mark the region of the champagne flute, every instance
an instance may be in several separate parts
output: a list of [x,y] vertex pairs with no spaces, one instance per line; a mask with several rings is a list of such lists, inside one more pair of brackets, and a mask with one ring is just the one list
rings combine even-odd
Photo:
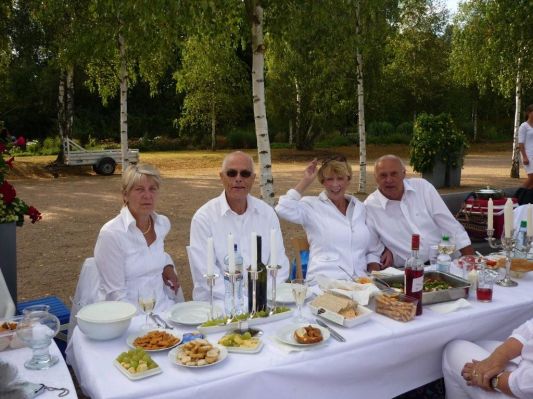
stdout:
[[149,330],[150,326],[148,322],[148,317],[150,312],[152,312],[155,306],[156,302],[155,290],[149,285],[145,285],[138,290],[138,302],[140,310],[145,314],[145,322],[141,329],[144,330]]
[[306,279],[292,279],[291,282],[291,287],[292,291],[297,307],[298,311],[296,316],[295,321],[300,322],[306,322],[306,319],[302,315],[302,307],[306,297],[307,289],[308,285]]

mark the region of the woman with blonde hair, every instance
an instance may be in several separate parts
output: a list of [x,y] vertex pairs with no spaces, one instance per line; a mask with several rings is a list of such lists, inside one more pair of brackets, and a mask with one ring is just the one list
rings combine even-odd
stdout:
[[[295,187],[280,197],[276,210],[279,216],[283,219],[303,226],[310,246],[309,262],[307,272],[308,279],[317,274],[323,274],[333,278],[346,278],[338,266],[342,266],[354,276],[365,276],[368,270],[380,268],[380,255],[383,251],[383,247],[375,235],[370,232],[365,223],[366,215],[365,206],[355,197],[345,193],[352,179],[352,169],[344,156],[338,155],[325,159],[318,167],[318,160],[314,159],[305,169],[302,179],[297,183]],[[302,196],[305,191],[313,182],[316,177],[325,189],[317,196]]]
[[[128,166],[122,177],[122,186],[123,206],[119,214],[104,225],[100,231],[95,247],[94,254],[101,281],[100,288],[105,295],[105,300],[124,300],[136,305],[139,290],[148,285],[153,289],[156,301],[155,311],[165,310],[174,303],[179,286],[172,259],[164,250],[164,240],[170,229],[170,223],[167,217],[155,212],[161,181],[159,173],[152,165],[138,164]],[[166,284],[170,290],[163,289]]]

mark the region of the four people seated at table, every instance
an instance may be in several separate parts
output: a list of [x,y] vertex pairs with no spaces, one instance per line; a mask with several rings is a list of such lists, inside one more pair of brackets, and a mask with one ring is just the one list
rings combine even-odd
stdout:
[[216,279],[214,290],[215,298],[224,299],[224,285],[222,276],[225,268],[224,259],[227,255],[227,237],[231,232],[243,258],[243,263],[246,268],[251,262],[251,233],[255,232],[262,237],[262,249],[261,258],[264,264],[268,264],[270,253],[270,241],[271,229],[275,229],[276,235],[277,263],[282,266],[277,278],[282,281],[288,277],[288,260],[286,256],[279,221],[274,209],[266,203],[250,194],[255,179],[254,164],[252,158],[244,152],[237,151],[227,155],[223,161],[221,170],[219,174],[224,189],[219,196],[209,201],[197,210],[192,219],[190,230],[190,248],[189,253],[193,286],[193,300],[209,300],[209,290],[204,275],[207,271],[207,256],[206,245],[208,237],[213,237],[215,254],[215,273],[219,274],[220,278]]
[[421,178],[414,178],[406,179],[406,169],[401,159],[394,155],[386,155],[381,157],[376,161],[374,171],[377,189],[366,198],[365,203],[367,214],[366,222],[369,229],[377,234],[383,245],[392,252],[395,266],[403,266],[411,253],[411,234],[419,234],[421,238],[419,254],[424,262],[429,261],[429,250],[431,245],[436,245],[440,242],[443,232],[455,239],[456,248],[460,250],[462,255],[470,255],[474,253],[468,234],[451,213],[433,185]]
[[[129,165],[122,175],[122,186],[123,206],[119,214],[102,227],[98,236],[94,252],[95,261],[100,277],[100,284],[106,300],[124,300],[137,305],[138,290],[149,283],[155,291],[156,303],[155,312],[166,309],[175,302],[174,294],[178,291],[179,285],[172,259],[164,250],[164,240],[170,229],[170,223],[168,218],[155,212],[161,181],[159,173],[154,167],[145,164]],[[164,288],[164,283],[171,288],[168,294]]]
[[[342,266],[354,276],[365,276],[367,270],[380,269],[380,256],[383,251],[383,247],[375,234],[368,229],[365,222],[366,212],[364,204],[355,197],[346,193],[352,179],[352,169],[344,156],[334,156],[323,161],[320,167],[316,158],[306,167],[302,178],[295,187],[280,197],[276,210],[280,217],[290,222],[302,225],[306,233],[310,248],[309,263],[307,267],[307,280],[318,274],[323,274],[333,278],[347,278],[338,265]],[[307,188],[313,183],[316,177],[324,189],[318,196],[302,196]]]
[[446,346],[443,357],[443,371],[447,398],[453,399],[470,398],[506,398],[510,397],[527,398],[533,398],[533,318],[512,331],[511,335],[504,343],[493,341],[483,341],[476,343],[460,340],[453,341]]

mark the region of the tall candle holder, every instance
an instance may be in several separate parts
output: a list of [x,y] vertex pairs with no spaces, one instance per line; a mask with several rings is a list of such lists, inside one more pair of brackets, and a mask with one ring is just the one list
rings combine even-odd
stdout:
[[267,265],[266,267],[270,274],[272,283],[271,284],[271,289],[272,307],[271,314],[275,313],[276,309],[276,279],[278,271],[281,267],[280,265]]
[[236,287],[238,279],[241,274],[241,272],[237,270],[236,271],[232,273],[228,271],[223,272],[226,278],[227,278],[230,284],[231,290],[230,288],[231,294],[231,307],[230,316],[232,320],[234,319],[237,313],[236,308]]
[[252,310],[250,313],[250,317],[254,316],[257,310],[257,281],[259,276],[259,272],[256,270],[252,270],[251,267],[248,270],[249,275],[252,282]]
[[215,273],[213,274],[204,274],[203,276],[206,280],[209,288],[210,294],[210,320],[214,320],[215,319],[214,310],[214,305],[213,288],[215,284],[215,280],[219,277],[219,275]]
[[[519,284],[510,278],[510,270],[512,255],[516,247],[516,241],[513,237],[514,235],[514,230],[511,231],[510,237],[502,237],[499,244],[497,243],[497,239],[493,237],[494,233],[494,229],[487,229],[487,239],[489,244],[491,248],[496,249],[502,249],[505,251],[506,259],[506,272],[504,278],[495,282],[497,284],[504,287],[513,287]],[[532,237],[528,237],[528,243],[526,249],[526,253],[529,252]]]

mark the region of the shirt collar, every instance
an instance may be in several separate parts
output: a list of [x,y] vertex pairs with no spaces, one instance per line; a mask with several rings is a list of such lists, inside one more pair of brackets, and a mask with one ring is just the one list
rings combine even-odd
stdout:
[[[385,209],[387,205],[390,200],[382,194],[380,190],[378,188],[376,191],[376,196],[379,203],[382,208]],[[404,192],[402,198],[402,200],[408,191],[416,192],[416,189],[411,185],[407,179],[403,179],[404,188]]]
[[[127,231],[132,225],[134,226],[136,225],[136,221],[134,217],[128,207],[126,205],[121,208],[120,214],[123,224],[124,230]],[[153,220],[154,226],[158,223],[158,216],[155,212],[151,212],[151,216]]]
[[[225,196],[225,191],[222,191],[221,195],[219,197],[221,205],[220,210],[220,215],[222,216],[230,212],[236,214],[230,207],[227,201],[226,194]],[[257,212],[257,208],[255,204],[255,198],[249,194],[247,196],[247,207],[245,213],[245,214],[249,212]]]
[[[327,197],[326,191],[322,191],[318,196],[321,201],[326,202],[331,202],[331,201],[328,196]],[[345,194],[345,198],[349,201],[349,206],[350,204],[350,203],[354,203],[355,206],[356,202],[356,198],[355,197],[351,195]]]

